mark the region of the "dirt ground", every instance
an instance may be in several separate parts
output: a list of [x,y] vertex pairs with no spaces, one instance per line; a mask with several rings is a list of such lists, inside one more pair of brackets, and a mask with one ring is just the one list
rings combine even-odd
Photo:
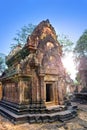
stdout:
[[49,123],[45,123],[31,124],[27,123],[15,125],[13,124],[7,119],[1,116],[0,117],[0,130],[87,130],[87,105],[79,105],[80,110],[78,110],[78,115],[77,117],[73,119],[63,123],[59,122]]

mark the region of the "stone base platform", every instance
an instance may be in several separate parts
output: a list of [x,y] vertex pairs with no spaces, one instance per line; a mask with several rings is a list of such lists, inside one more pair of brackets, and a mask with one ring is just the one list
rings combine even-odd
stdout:
[[41,123],[50,122],[59,121],[63,121],[61,122],[69,120],[73,118],[77,115],[77,111],[75,107],[69,107],[69,108],[64,110],[64,107],[62,110],[62,106],[58,107],[60,106],[56,107],[55,106],[48,108],[38,108],[38,110],[37,111],[33,109],[33,112],[28,108],[25,107],[25,109],[22,105],[20,109],[17,108],[19,107],[14,105],[14,107],[9,105],[7,102],[4,101],[0,103],[0,114],[7,118],[12,122],[15,124],[24,123],[26,122],[31,123]]
[[78,102],[82,104],[87,104],[87,93],[75,93],[75,97],[74,101]]

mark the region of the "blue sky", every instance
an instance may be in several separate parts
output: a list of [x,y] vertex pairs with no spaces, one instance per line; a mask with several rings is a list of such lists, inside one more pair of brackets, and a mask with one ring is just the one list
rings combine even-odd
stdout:
[[76,42],[80,36],[81,36],[85,29],[87,29],[87,0],[0,0],[0,53],[5,53],[6,55],[8,54],[10,50],[10,46],[13,42],[13,40],[12,40],[18,30],[25,25],[31,23],[36,25],[43,20],[49,19],[51,24],[52,24],[58,34],[64,34],[69,36],[72,41]]

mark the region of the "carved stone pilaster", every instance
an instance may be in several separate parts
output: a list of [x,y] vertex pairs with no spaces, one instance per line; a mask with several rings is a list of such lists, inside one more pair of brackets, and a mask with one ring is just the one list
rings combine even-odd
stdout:
[[39,81],[40,87],[39,85],[40,91],[40,98],[42,106],[43,108],[45,106],[45,102],[44,91],[44,78],[45,74],[44,67],[40,66],[39,69],[38,73],[39,75]]
[[58,95],[59,101],[59,105],[63,105],[64,101],[63,100],[63,93],[62,84],[63,86],[62,78],[59,78],[58,89]]
[[2,83],[0,81],[0,101],[2,98]]

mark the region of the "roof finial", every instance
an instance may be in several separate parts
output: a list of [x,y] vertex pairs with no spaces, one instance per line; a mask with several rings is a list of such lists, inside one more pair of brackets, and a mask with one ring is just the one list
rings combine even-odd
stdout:
[[48,18],[46,21],[48,23],[50,23]]

